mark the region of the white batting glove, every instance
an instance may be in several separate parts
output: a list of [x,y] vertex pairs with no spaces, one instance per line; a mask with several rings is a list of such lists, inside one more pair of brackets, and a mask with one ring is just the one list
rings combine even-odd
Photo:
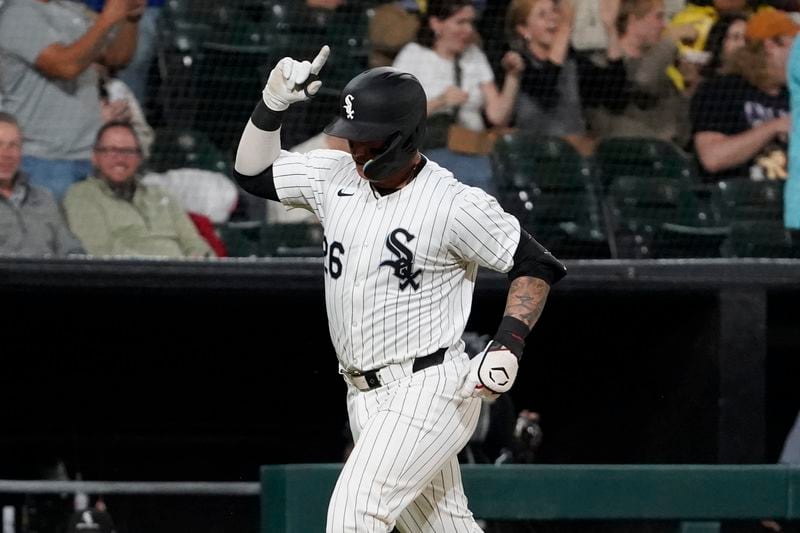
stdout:
[[[327,60],[331,49],[325,44],[312,62],[304,61],[298,61],[288,57],[281,59],[270,73],[267,83],[262,93],[264,101],[268,108],[274,111],[284,111],[293,103],[307,100],[316,94],[323,83],[315,79]],[[311,76],[312,81],[306,84]]]
[[518,359],[509,349],[495,341],[490,341],[486,348],[480,353],[471,359],[471,368],[459,393],[463,398],[478,397],[492,399],[510,390],[517,376],[519,365]]

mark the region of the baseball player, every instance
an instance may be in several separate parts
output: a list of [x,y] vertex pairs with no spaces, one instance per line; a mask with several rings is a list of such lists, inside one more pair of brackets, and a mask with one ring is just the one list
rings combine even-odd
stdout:
[[[402,532],[462,533],[480,531],[467,506],[456,456],[474,432],[482,397],[494,397],[509,390],[515,379],[526,336],[541,314],[550,286],[565,275],[565,267],[540,245],[486,192],[461,184],[451,173],[417,151],[425,136],[426,96],[416,77],[388,67],[374,68],[354,77],[342,91],[338,118],[325,129],[326,133],[348,140],[352,154],[329,149],[300,154],[280,150],[281,114],[292,104],[312,98],[323,83],[317,77],[330,52],[326,45],[312,62],[282,58],[271,72],[262,96],[243,132],[236,158],[234,177],[247,192],[315,213],[324,229],[323,268],[330,335],[338,357],[339,370],[347,384],[347,407],[355,444],[334,488],[327,515],[327,532],[389,532],[395,527]],[[496,335],[483,351],[470,360],[461,339],[470,311],[478,266],[507,273],[511,281],[505,311]]]

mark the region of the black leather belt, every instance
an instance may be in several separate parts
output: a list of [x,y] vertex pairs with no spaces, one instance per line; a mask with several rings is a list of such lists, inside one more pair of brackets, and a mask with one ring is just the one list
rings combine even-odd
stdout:
[[[441,364],[444,360],[444,358],[447,348],[441,348],[438,350],[428,355],[415,358],[412,367],[412,372],[416,373],[430,367]],[[348,374],[352,377],[357,377],[364,378],[370,390],[377,388],[383,385],[378,376],[378,372],[383,368],[379,368],[357,374]]]

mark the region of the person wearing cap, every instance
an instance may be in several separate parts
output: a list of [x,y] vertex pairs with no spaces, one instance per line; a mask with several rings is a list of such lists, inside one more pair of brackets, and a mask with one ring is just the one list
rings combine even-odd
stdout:
[[785,12],[776,10],[763,10],[750,17],[746,30],[746,45],[732,54],[725,75],[711,79],[702,84],[692,101],[691,112],[694,145],[705,181],[713,182],[725,179],[744,178],[758,180],[786,178],[787,142],[791,123],[786,71],[789,55],[795,36],[800,28]]

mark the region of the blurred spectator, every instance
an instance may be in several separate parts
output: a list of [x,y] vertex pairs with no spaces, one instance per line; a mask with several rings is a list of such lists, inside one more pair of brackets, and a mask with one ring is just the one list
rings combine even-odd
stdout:
[[144,158],[149,158],[151,151],[151,147],[155,139],[154,129],[148,124],[138,99],[128,86],[103,65],[95,63],[95,67],[98,71],[101,114],[104,123],[115,121],[130,122],[134,128],[140,141]]
[[789,136],[789,175],[784,190],[784,224],[792,233],[793,239],[800,241],[800,131],[796,131],[800,123],[800,43],[797,39],[792,47],[787,68],[788,89],[790,94],[790,105],[792,130]]
[[682,10],[674,15],[670,21],[670,27],[678,27],[688,25],[694,28],[695,33],[691,39],[687,38],[678,45],[681,52],[689,51],[698,52],[705,49],[712,28],[722,15],[745,12],[752,2],[745,0],[713,0],[713,2],[691,2]]
[[[575,27],[572,37],[572,46],[579,51],[588,51],[605,50],[608,46],[608,36],[601,12],[600,2],[596,0],[574,0],[575,8]],[[668,19],[685,7],[685,0],[665,0],[665,13]]]
[[704,51],[707,55],[701,73],[704,78],[709,78],[720,74],[728,65],[733,53],[745,45],[745,35],[748,16],[741,12],[732,12],[721,15],[712,27],[705,43]]
[[[682,57],[690,58],[700,62],[707,61],[710,57],[702,52],[711,50],[712,30],[717,23],[730,16],[748,16],[757,9],[768,8],[776,8],[782,10],[796,10],[800,4],[797,0],[696,0],[689,3],[686,7],[671,18],[670,26],[692,25],[696,32],[694,39],[688,39],[678,44]],[[718,39],[719,35],[712,36]]]
[[216,228],[228,222],[239,201],[238,192],[234,182],[225,175],[219,172],[193,168],[168,169],[165,173],[148,172],[140,179],[144,185],[160,187],[176,200],[187,213],[201,236],[211,247],[217,257],[226,257],[229,253]]
[[491,67],[485,55],[475,43],[477,36],[474,27],[476,11],[469,0],[430,0],[427,5],[426,18],[420,30],[417,43],[408,43],[395,58],[394,67],[415,75],[423,86],[428,99],[428,140],[424,151],[431,159],[451,170],[464,184],[480,187],[490,193],[494,192],[488,155],[459,153],[448,148],[447,132],[452,123],[478,135],[486,130],[486,121],[493,126],[504,126],[509,123],[524,63],[518,53],[510,52],[503,57],[503,67],[506,73],[502,90],[498,90]]
[[200,235],[187,214],[177,201],[161,189],[138,181],[138,173],[142,160],[141,149],[133,127],[129,123],[112,122],[104,125],[98,133],[93,155],[94,175],[70,187],[64,201],[69,225],[82,241],[88,253],[96,255],[117,255],[183,257],[206,257],[212,254],[211,249]]
[[[157,38],[158,34],[157,29],[158,22],[165,0],[147,0],[147,6],[139,22],[136,50],[127,66],[119,72],[117,77],[130,89],[138,102],[146,105],[148,96],[147,84],[150,68],[156,52]],[[101,12],[106,0],[85,0],[86,4],[95,11]]]
[[81,245],[69,230],[60,210],[51,193],[45,189],[30,185],[26,174],[19,170],[22,155],[22,136],[16,120],[11,114],[0,111],[0,228],[0,255],[14,254],[31,256],[79,254],[84,252]]
[[9,0],[0,13],[0,91],[3,95],[3,107],[25,124],[25,153],[22,166],[29,174],[32,183],[49,188],[59,200],[70,184],[85,177],[90,170],[90,156],[92,141],[101,124],[97,77],[91,63],[99,62],[109,66],[122,66],[129,61],[135,49],[139,18],[144,8],[144,0],[109,0],[101,13],[96,16],[83,4],[64,0]]
[[190,214],[198,214],[207,218],[214,224],[222,224],[228,221],[239,200],[237,188],[233,181],[223,173],[196,168],[179,168],[168,170],[162,173],[150,172],[145,173],[141,179],[144,184],[157,186],[163,189],[179,202],[182,207]]
[[390,66],[398,53],[406,44],[416,40],[420,25],[419,14],[416,8],[416,2],[411,2],[396,1],[384,3],[376,7],[369,23],[369,41],[371,48],[369,59],[369,67]]
[[747,44],[732,55],[730,67],[726,71],[730,74],[704,82],[692,100],[692,119],[695,149],[706,179],[711,181],[731,178],[782,179],[786,177],[786,151],[790,124],[788,92],[786,86],[786,68],[790,49],[799,27],[784,12],[771,10],[754,14],[748,22],[746,32]]
[[585,156],[591,152],[594,143],[586,134],[586,126],[582,110],[582,99],[590,105],[600,105],[605,102],[619,101],[625,80],[625,73],[621,50],[615,24],[619,0],[599,0],[600,10],[609,39],[609,45],[602,65],[598,65],[570,49],[570,37],[572,32],[574,11],[570,0],[562,0],[557,7],[554,0],[513,0],[506,17],[511,49],[520,53],[526,62],[515,107],[513,126],[534,131],[542,135],[564,137],[573,143]]
[[136,50],[129,64],[118,73],[118,78],[128,86],[139,103],[147,105],[149,95],[148,88],[148,79],[151,65],[156,54],[158,33],[157,28],[159,19],[165,0],[148,0],[146,8],[139,23],[139,29]]
[[665,17],[663,0],[621,0],[617,20],[617,24],[627,77],[626,86],[622,100],[612,106],[608,104],[595,107],[588,107],[586,113],[591,131],[598,137],[625,136],[658,138],[674,142],[680,146],[685,146],[689,141],[688,97],[677,88],[666,71],[677,59],[676,42],[694,34],[692,27],[681,27],[665,33]]

